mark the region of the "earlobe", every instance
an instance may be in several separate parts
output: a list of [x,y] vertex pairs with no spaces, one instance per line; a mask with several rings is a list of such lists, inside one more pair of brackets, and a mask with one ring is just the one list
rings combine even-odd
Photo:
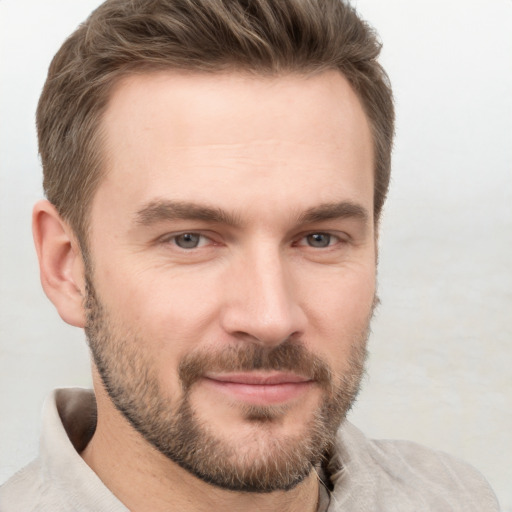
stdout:
[[33,235],[39,262],[41,283],[47,296],[55,306],[62,319],[69,324],[78,327],[84,327],[85,323],[84,299],[85,295],[84,265],[79,245],[70,227],[60,216],[56,209],[49,201],[41,200],[34,205],[32,221]]

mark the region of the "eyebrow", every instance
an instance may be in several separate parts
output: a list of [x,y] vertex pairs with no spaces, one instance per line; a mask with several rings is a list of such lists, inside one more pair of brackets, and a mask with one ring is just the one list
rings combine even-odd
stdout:
[[[228,225],[234,227],[238,227],[242,225],[240,217],[223,209],[189,202],[162,200],[155,200],[142,207],[135,215],[136,223],[140,225],[147,226],[165,221],[182,220],[195,220]],[[349,218],[356,218],[366,225],[369,219],[369,213],[367,209],[356,203],[349,201],[342,201],[335,203],[325,203],[308,209],[300,214],[297,219],[297,224],[306,224],[331,220]]]
[[349,218],[354,218],[360,221],[364,224],[367,225],[370,217],[368,210],[359,204],[349,201],[343,201],[338,203],[326,203],[309,209],[300,215],[299,220],[299,224],[305,224],[325,221],[330,220]]
[[149,203],[137,212],[135,217],[138,225],[148,226],[162,221],[185,220],[195,220],[213,223],[225,224],[231,226],[238,226],[242,223],[236,216],[219,208],[206,206],[188,202],[180,202],[164,200],[157,200]]

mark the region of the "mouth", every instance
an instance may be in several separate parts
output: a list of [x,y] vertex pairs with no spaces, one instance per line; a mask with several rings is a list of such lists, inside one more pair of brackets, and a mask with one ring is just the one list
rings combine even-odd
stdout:
[[254,405],[264,405],[283,404],[298,398],[306,392],[314,383],[311,379],[293,373],[273,372],[258,372],[254,371],[245,373],[211,374],[207,374],[203,379],[203,383],[215,391],[228,396],[232,399]]

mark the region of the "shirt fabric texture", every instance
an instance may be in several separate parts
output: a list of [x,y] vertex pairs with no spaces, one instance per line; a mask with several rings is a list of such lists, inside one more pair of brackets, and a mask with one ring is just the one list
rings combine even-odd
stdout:
[[[345,420],[338,433],[336,451],[326,468],[333,488],[329,493],[322,489],[319,498],[319,512],[499,512],[499,506],[493,492],[485,480],[474,468],[446,454],[428,449],[412,442],[368,439],[355,427]],[[79,455],[92,436],[96,423],[96,404],[92,391],[80,389],[63,389],[54,391],[45,404],[39,457],[0,486],[0,512],[130,512],[109,490]]]

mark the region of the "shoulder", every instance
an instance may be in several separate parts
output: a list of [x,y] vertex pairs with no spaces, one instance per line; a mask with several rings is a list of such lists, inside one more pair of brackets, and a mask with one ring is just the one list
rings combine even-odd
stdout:
[[53,392],[45,403],[43,414],[43,424],[38,458],[20,471],[0,487],[0,512],[58,512],[103,510],[113,512],[128,512],[124,506],[104,484],[80,456],[80,452],[90,439],[96,423],[96,409],[94,397],[91,391],[79,389],[64,389]]
[[[404,511],[408,510],[478,512],[498,512],[499,508],[495,495],[487,482],[478,471],[466,463],[443,452],[432,450],[413,442],[389,440],[372,440],[367,438],[354,426],[347,422],[340,429],[338,437],[338,456],[341,469],[333,478],[335,485],[334,495],[339,494],[344,499],[348,495],[353,502],[351,511],[367,509],[358,507],[358,501],[365,501],[364,507],[374,507],[378,504],[377,510]],[[360,499],[362,492],[366,497]]]
[[43,477],[43,470],[39,459],[37,459],[16,473],[8,480],[0,486],[0,512],[41,512],[62,510],[61,503],[57,495],[48,486]]

